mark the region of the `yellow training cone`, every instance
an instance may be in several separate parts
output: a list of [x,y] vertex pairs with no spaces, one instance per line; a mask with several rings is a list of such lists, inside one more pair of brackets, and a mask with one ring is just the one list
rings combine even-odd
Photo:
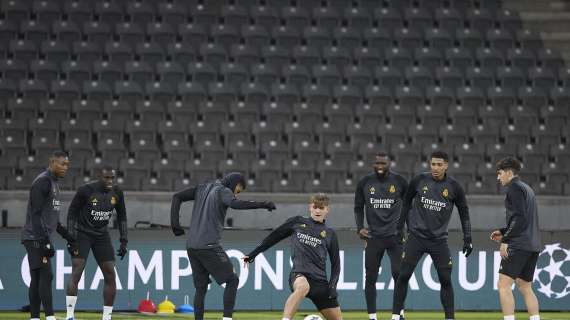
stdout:
[[157,313],[164,314],[170,314],[174,313],[176,308],[172,301],[171,303],[171,301],[168,300],[168,295],[167,297],[166,295],[165,300],[158,304]]

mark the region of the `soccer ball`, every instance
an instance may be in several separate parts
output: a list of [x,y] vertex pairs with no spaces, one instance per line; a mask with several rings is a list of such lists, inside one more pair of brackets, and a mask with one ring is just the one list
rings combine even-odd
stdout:
[[570,250],[567,250],[561,247],[559,242],[554,244],[546,245],[544,250],[540,253],[534,276],[534,280],[539,286],[538,291],[542,293],[549,298],[560,299],[570,294]]
[[317,315],[311,314],[313,315],[308,315],[303,319],[306,320],[322,320],[322,318],[318,315]]

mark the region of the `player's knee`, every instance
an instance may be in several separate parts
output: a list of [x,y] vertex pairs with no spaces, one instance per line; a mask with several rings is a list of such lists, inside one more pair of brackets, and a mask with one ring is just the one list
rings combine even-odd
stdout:
[[236,274],[233,274],[226,282],[226,287],[233,287],[237,288],[239,283],[239,279]]
[[516,279],[516,284],[518,289],[523,295],[528,293],[531,292],[532,292],[532,287],[531,282],[528,282],[521,279]]
[[452,285],[451,274],[451,269],[447,268],[445,268],[445,269],[438,273],[440,283],[442,287],[449,287]]
[[412,265],[407,263],[402,263],[401,268],[398,274],[398,278],[397,276],[398,281],[409,281],[413,273],[415,266]]
[[509,278],[505,276],[501,276],[500,274],[497,284],[497,286],[499,291],[511,291],[512,286],[513,282],[512,279]]
[[378,277],[378,272],[372,272],[366,271],[365,277],[365,281],[366,285],[375,285],[376,282]]

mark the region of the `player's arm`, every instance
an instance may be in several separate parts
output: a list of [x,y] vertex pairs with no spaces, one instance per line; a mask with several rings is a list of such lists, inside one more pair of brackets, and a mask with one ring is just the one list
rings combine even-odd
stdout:
[[411,208],[413,200],[416,194],[417,187],[422,176],[418,175],[412,179],[403,198],[402,208],[400,214],[398,225],[398,233],[403,234],[405,224],[407,220],[409,212]]
[[41,239],[43,239],[48,242],[50,241],[49,233],[48,229],[47,224],[43,215],[43,208],[48,197],[51,189],[51,184],[49,180],[43,178],[36,181],[32,186],[30,192],[31,219],[32,225],[33,233]]
[[171,220],[171,227],[175,235],[179,236],[184,234],[184,230],[181,228],[179,220],[179,214],[181,203],[189,201],[193,201],[195,199],[196,189],[195,187],[191,187],[174,194],[172,198],[170,218]]
[[89,188],[86,186],[82,186],[78,188],[78,189],[72,200],[68,209],[67,220],[67,230],[70,235],[75,239],[77,238],[77,225],[80,214],[82,209],[87,203],[88,199],[90,195]]
[[250,201],[237,199],[234,194],[231,190],[227,188],[223,188],[220,192],[221,192],[221,199],[224,204],[229,207],[236,210],[262,209],[266,209],[271,211],[276,209],[275,204],[272,202],[264,201],[260,202],[256,201]]
[[120,242],[128,242],[127,219],[126,207],[124,198],[124,194],[122,190],[116,188],[116,192],[118,197],[117,201],[117,205],[115,206],[115,210],[117,214],[117,220],[119,228],[120,238]]
[[458,210],[459,215],[463,233],[463,238],[464,242],[463,251],[466,257],[470,255],[473,249],[471,231],[471,227],[469,211],[466,198],[465,193],[463,189],[459,183],[454,182],[453,189],[454,187],[456,196],[454,202]]
[[461,224],[464,237],[464,241],[469,241],[470,243],[472,238],[471,235],[471,227],[469,211],[466,198],[465,193],[463,189],[459,183],[454,183],[454,187],[456,195],[456,197],[454,201],[459,213],[460,219]]
[[508,222],[506,229],[502,229],[503,234],[502,241],[503,243],[507,243],[511,239],[521,234],[525,229],[527,225],[527,219],[525,213],[525,209],[524,205],[525,201],[524,194],[523,190],[518,186],[513,184],[507,191],[507,198],[512,207],[513,214]]
[[290,218],[285,222],[274,230],[266,237],[262,241],[257,247],[248,254],[244,260],[247,264],[253,262],[256,256],[261,253],[268,249],[293,233],[295,223],[297,223],[299,216],[294,217]]
[[355,194],[354,207],[354,213],[357,231],[360,235],[360,231],[364,228],[364,208],[365,204],[364,189],[365,179],[361,179],[356,188]]
[[329,295],[332,299],[337,296],[336,288],[340,275],[341,265],[340,267],[340,262],[339,245],[337,236],[335,232],[333,232],[329,247],[327,248],[331,263],[331,275],[329,283]]

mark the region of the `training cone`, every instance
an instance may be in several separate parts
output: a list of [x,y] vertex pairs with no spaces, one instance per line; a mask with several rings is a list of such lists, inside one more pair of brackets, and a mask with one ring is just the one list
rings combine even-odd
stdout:
[[189,300],[189,298],[187,294],[184,299],[184,304],[179,306],[178,306],[176,311],[179,313],[193,313],[194,310],[192,306],[188,304]]
[[156,307],[153,301],[151,301],[149,296],[150,296],[149,292],[147,290],[147,295],[146,300],[141,300],[137,309],[139,313],[156,313]]
[[168,300],[168,295],[167,297],[166,295],[165,300],[158,304],[157,313],[162,314],[170,314],[174,313],[176,308],[174,304],[172,302]]

